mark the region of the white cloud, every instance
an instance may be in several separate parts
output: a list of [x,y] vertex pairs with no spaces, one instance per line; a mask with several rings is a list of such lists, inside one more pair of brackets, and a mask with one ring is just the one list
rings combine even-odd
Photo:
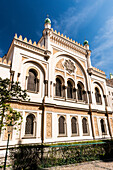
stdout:
[[3,55],[3,51],[4,50],[0,49],[0,57],[4,56]]
[[80,10],[76,9],[76,7],[71,7],[64,13],[60,16],[58,20],[52,20],[53,22],[53,26],[56,30],[61,32],[63,30],[62,34],[68,34],[70,32],[72,33],[73,31],[74,36],[76,35],[78,31],[82,24],[83,27],[83,24],[87,24],[94,16],[104,1],[105,0],[99,0],[97,1],[91,5],[90,6],[87,2],[84,8]]
[[112,67],[113,63],[113,16],[111,16],[105,23],[103,27],[99,30],[98,34],[95,36],[93,44],[95,44],[95,47],[93,51],[92,49],[92,64],[96,66],[94,67],[100,67],[98,68],[105,70],[108,75],[110,71],[111,72],[113,73],[113,65]]
[[42,35],[42,32],[40,31],[36,31],[36,34],[40,39]]

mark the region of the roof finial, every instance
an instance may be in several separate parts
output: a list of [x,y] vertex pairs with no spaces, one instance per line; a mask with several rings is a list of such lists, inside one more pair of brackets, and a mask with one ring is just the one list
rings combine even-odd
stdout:
[[47,18],[45,20],[45,24],[49,23],[50,24],[51,24],[51,20],[49,19],[49,15],[47,13]]

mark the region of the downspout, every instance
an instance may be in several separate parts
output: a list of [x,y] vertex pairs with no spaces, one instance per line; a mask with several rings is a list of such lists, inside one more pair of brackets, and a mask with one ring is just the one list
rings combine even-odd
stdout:
[[95,140],[95,136],[94,129],[93,120],[92,113],[91,104],[89,102],[89,111],[91,124],[92,130],[92,135],[94,140]]
[[41,143],[44,144],[44,127],[45,121],[44,123],[45,117],[45,96],[48,96],[48,80],[44,80],[45,87],[45,91],[43,100],[42,101],[42,124],[41,137]]
[[[92,117],[92,109],[91,110],[92,96],[91,96],[91,91],[88,91],[88,97],[89,97],[89,115],[90,115],[91,127],[92,128],[92,135],[94,140],[95,139],[95,133],[94,133],[93,117]],[[91,59],[90,59],[90,56],[91,56],[91,51],[89,50],[89,45],[87,44],[85,45],[88,50],[87,50],[87,55],[86,58],[87,58],[87,67],[88,67],[88,70],[91,69],[93,67],[91,66]],[[89,76],[91,76],[91,73],[89,72]],[[90,82],[90,86],[91,86],[91,82]],[[89,81],[91,81],[89,80]]]
[[111,140],[112,138],[112,134],[110,126],[109,118],[108,113],[107,106],[105,107],[107,120],[108,125],[108,129],[110,134]]
[[41,137],[41,143],[43,146],[44,142],[44,122],[45,108],[45,95],[42,101],[42,122],[41,120],[42,124]]

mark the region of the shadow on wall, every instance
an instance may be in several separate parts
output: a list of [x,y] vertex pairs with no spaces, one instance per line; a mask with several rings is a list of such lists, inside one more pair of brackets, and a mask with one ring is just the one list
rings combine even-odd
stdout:
[[11,148],[10,150],[10,154],[12,161],[12,165],[14,170],[19,170],[23,169],[23,170],[27,169],[32,170],[40,169],[50,167],[64,165],[73,164],[88,161],[99,160],[108,161],[108,160],[112,161],[113,159],[113,141],[105,141],[105,140],[101,142],[96,142],[94,141],[91,143],[70,144],[66,145],[62,144],[62,145],[51,145],[46,146],[42,145],[29,145],[23,146],[23,145],[17,148]]

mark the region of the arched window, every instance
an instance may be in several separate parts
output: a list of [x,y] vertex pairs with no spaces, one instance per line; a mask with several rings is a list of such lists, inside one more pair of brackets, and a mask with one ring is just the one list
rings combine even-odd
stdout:
[[60,116],[59,121],[59,135],[65,135],[66,133],[66,129],[65,118],[62,116]]
[[103,119],[100,120],[100,121],[102,134],[106,134],[105,123]]
[[88,134],[88,123],[86,118],[83,118],[82,121],[83,134],[83,135]]
[[34,69],[30,69],[29,71],[28,82],[27,90],[35,92],[38,92],[39,88],[39,79],[37,79],[37,74],[35,70]]
[[33,114],[31,114],[27,116],[26,121],[25,134],[28,135],[33,135],[34,133],[34,120],[35,118]]
[[95,94],[96,102],[97,104],[101,104],[101,96],[98,88],[96,86],[95,90]]
[[82,93],[82,85],[78,84],[77,83],[78,91],[78,100],[83,100]]
[[72,130],[72,134],[77,134],[78,133],[77,124],[77,120],[74,116],[71,120]]
[[71,82],[69,80],[67,83],[67,98],[73,98],[73,87]]
[[56,96],[57,96],[61,97],[62,95],[62,91],[61,93],[62,89],[62,83],[60,79],[58,78],[56,78],[56,90],[55,88]]

